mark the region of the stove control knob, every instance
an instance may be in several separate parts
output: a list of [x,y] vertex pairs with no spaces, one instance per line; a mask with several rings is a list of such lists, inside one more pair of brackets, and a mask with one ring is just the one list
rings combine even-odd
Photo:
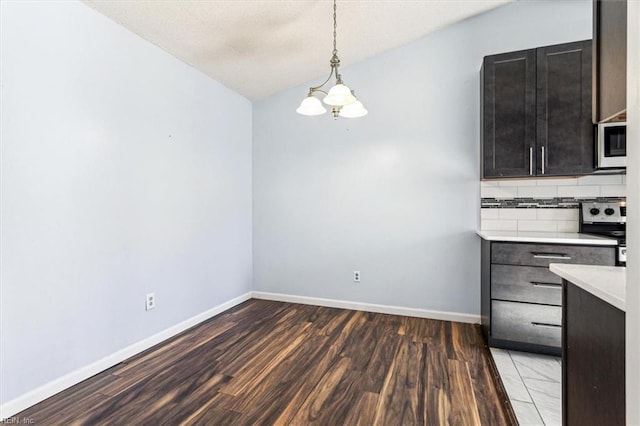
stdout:
[[600,213],[600,209],[596,208],[591,208],[589,211],[591,215],[595,216],[599,214]]
[[604,211],[606,215],[610,216],[614,214],[615,212],[613,208],[606,208],[608,209],[604,209],[606,210]]

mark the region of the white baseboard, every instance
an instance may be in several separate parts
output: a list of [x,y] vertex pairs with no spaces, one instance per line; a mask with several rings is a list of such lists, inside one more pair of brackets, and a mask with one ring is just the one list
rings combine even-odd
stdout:
[[469,323],[480,323],[480,316],[470,314],[429,310],[414,308],[385,305],[330,299],[274,293],[253,291],[253,298],[260,299],[312,305],[355,310],[370,312],[389,314],[458,322]]
[[0,419],[6,419],[41,401],[54,395],[137,354],[200,323],[233,307],[251,298],[253,292],[248,292],[244,294],[226,302],[140,341],[86,366],[26,393],[0,406]]

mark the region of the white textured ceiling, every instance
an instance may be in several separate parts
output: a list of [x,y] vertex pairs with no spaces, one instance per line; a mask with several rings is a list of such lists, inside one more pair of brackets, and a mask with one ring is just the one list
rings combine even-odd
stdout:
[[[321,83],[328,74],[332,48],[333,10],[332,0],[85,0],[86,4],[166,51],[251,100],[261,99],[279,91],[317,78]],[[437,29],[514,0],[337,0],[338,32],[337,48],[343,66],[351,64],[411,41]]]

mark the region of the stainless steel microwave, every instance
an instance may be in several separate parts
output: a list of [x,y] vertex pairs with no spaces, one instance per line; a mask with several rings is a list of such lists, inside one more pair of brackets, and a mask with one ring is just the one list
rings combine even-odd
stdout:
[[597,125],[597,147],[598,155],[597,168],[626,168],[626,122],[608,122],[606,123],[601,123]]

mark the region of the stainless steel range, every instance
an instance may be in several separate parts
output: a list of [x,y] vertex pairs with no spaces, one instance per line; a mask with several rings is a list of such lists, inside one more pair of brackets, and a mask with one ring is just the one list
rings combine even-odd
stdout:
[[626,266],[626,202],[618,201],[620,202],[587,202],[581,203],[580,210],[580,232],[583,233],[613,238],[618,240],[618,247],[617,264],[621,266]]

